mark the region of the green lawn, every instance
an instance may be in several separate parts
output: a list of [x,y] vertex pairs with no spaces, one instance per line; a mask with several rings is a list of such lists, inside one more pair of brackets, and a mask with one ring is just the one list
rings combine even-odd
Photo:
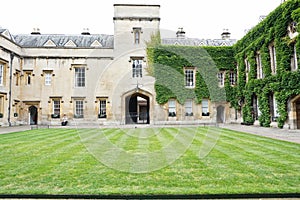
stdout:
[[115,129],[40,129],[0,135],[0,194],[230,194],[253,193],[300,193],[300,145],[223,129],[199,127],[195,128],[159,128]]

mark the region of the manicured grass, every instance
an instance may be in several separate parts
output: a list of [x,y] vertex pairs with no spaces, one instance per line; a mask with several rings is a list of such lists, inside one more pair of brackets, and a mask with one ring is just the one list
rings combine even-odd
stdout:
[[[208,128],[203,127],[199,128],[195,128],[129,129],[43,129],[0,135],[0,194],[228,194],[251,193],[300,193],[300,145],[223,129],[210,128],[208,133]],[[198,151],[204,148],[210,150],[206,156]],[[110,148],[110,144],[116,147],[116,151]],[[185,148],[189,141],[193,142]],[[141,162],[135,159],[145,159]],[[165,147],[171,147],[172,151]]]

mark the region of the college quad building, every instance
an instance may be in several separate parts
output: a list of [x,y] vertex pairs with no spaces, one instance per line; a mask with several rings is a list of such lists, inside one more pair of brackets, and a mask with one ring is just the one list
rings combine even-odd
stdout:
[[211,40],[186,38],[182,28],[171,38],[160,37],[160,5],[152,5],[114,4],[114,35],[91,34],[86,30],[78,35],[41,34],[37,28],[31,34],[13,35],[6,29],[0,29],[0,126],[29,124],[33,125],[37,124],[56,125],[60,124],[63,114],[67,115],[70,124],[116,125],[121,124],[185,124],[208,123],[233,123],[258,124],[264,126],[275,126],[295,129],[300,127],[300,73],[298,69],[300,46],[298,31],[300,20],[300,0],[291,0],[282,4],[238,41],[230,39],[230,33],[225,29],[220,39]]

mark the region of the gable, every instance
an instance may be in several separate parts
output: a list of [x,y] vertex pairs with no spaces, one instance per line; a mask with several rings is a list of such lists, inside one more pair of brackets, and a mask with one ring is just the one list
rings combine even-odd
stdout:
[[63,46],[68,47],[76,47],[77,45],[71,40],[70,40]]
[[55,43],[50,39],[42,46],[49,47],[56,47]]
[[93,47],[102,47],[101,43],[97,40],[96,40],[93,42],[92,43],[90,46]]

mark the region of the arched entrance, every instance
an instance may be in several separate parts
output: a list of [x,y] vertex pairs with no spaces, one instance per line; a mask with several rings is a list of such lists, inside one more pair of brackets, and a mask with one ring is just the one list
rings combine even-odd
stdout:
[[38,117],[38,109],[34,106],[33,105],[29,107],[29,117],[30,125],[37,125]]
[[224,113],[225,109],[224,106],[220,105],[217,107],[217,123],[224,123],[225,121],[225,111]]
[[149,99],[150,99],[147,95],[143,94],[137,92],[126,97],[125,100],[125,123],[128,124],[149,124],[150,122],[150,116],[149,112],[150,110],[150,106]]
[[295,129],[300,129],[300,95],[299,95],[292,98],[291,99],[289,104],[290,108],[289,119],[289,124],[290,128]]

